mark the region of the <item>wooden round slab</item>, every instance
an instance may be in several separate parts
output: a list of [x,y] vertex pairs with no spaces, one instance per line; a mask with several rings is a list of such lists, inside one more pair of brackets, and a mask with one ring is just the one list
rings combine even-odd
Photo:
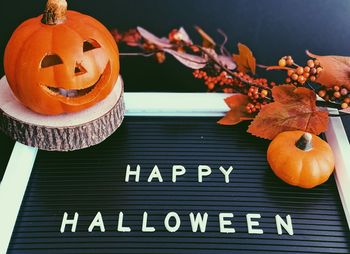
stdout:
[[30,110],[21,104],[14,96],[9,86],[5,76],[0,81],[0,129],[13,139],[29,146],[37,147],[40,149],[52,151],[70,151],[85,148],[100,143],[113,133],[121,124],[124,117],[125,109],[123,95],[123,82],[120,75],[112,92],[104,100],[89,108],[80,112],[51,116],[40,115]]

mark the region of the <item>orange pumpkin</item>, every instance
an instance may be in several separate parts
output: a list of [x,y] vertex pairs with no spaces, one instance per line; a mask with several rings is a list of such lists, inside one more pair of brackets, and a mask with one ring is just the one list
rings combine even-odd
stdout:
[[334,159],[332,151],[328,143],[317,136],[299,131],[287,131],[279,134],[269,145],[267,153],[267,159],[274,173],[286,183],[304,188],[312,188],[327,181],[327,180],[334,170]]
[[80,111],[93,105],[105,98],[113,89],[119,73],[119,55],[117,46],[109,31],[99,22],[92,17],[73,11],[67,11],[67,4],[65,0],[49,0],[44,14],[26,21],[16,29],[6,47],[4,57],[4,69],[9,84],[14,94],[25,106],[38,113],[49,115]]

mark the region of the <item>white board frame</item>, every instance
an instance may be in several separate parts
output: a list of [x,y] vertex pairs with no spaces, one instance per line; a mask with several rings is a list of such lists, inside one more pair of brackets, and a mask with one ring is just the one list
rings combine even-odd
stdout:
[[[221,117],[229,110],[223,99],[231,94],[188,93],[125,93],[126,116],[190,116],[197,117],[214,116]],[[0,253],[6,253],[8,248],[20,208],[31,173],[38,149],[21,144],[16,142],[10,158],[2,181],[0,185]],[[334,152],[336,164],[335,177],[338,190],[346,216],[349,228],[350,230],[350,158],[350,145],[342,122],[339,117],[331,117],[329,123],[328,129],[325,133],[327,140]],[[328,109],[333,114],[337,114],[338,110]]]

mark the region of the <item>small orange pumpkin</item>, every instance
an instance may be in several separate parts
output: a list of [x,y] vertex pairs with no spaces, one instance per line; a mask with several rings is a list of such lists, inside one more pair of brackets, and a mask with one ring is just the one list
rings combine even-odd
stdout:
[[65,0],[48,0],[44,14],[26,21],[15,30],[6,47],[4,55],[4,69],[9,84],[14,94],[25,106],[38,113],[49,115],[80,111],[93,105],[105,98],[113,89],[119,73],[119,55],[117,46],[109,31],[99,22],[92,17],[73,11],[67,11],[67,4]]
[[287,131],[279,134],[269,145],[267,153],[267,159],[274,173],[286,183],[304,188],[312,188],[327,181],[327,180],[334,170],[334,157],[329,144],[317,136],[300,131]]

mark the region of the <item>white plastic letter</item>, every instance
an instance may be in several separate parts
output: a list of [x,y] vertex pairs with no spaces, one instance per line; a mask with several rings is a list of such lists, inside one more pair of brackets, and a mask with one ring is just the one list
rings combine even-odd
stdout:
[[153,178],[158,178],[159,183],[160,182],[164,182],[163,181],[161,174],[157,165],[155,165],[152,171],[149,176],[148,181],[148,182],[152,182]]
[[131,170],[131,167],[128,163],[126,170],[125,178],[125,182],[129,182],[130,175],[134,175],[135,177],[135,182],[139,182],[140,174],[140,165],[137,165],[136,170],[134,171]]
[[148,214],[149,213],[145,212],[143,214],[142,230],[142,232],[154,232],[155,230],[155,228],[153,227],[149,227],[147,226]]
[[[179,228],[181,224],[181,221],[179,215],[175,212],[169,212],[166,216],[164,220],[164,225],[168,232],[176,232]],[[175,225],[170,227],[169,222],[171,218],[174,218],[175,220]]]
[[191,211],[190,215],[190,219],[192,230],[193,232],[197,232],[199,227],[201,232],[204,233],[206,231],[206,227],[208,218],[208,213],[204,213],[204,214],[203,218],[202,215],[199,213],[198,212],[195,218],[194,215]]
[[246,216],[248,231],[249,234],[263,234],[263,230],[261,229],[253,228],[253,226],[259,226],[259,222],[258,221],[254,221],[251,219],[260,219],[261,217],[261,215],[259,214],[247,214]]
[[288,215],[286,216],[287,222],[285,222],[278,214],[275,216],[277,231],[279,235],[282,235],[282,225],[285,230],[286,230],[289,235],[294,235],[293,227],[291,217],[292,216]]
[[235,229],[233,228],[227,228],[224,226],[232,225],[232,222],[228,220],[224,220],[227,218],[233,218],[234,216],[234,214],[232,213],[220,213],[219,216],[220,232],[223,233],[235,233]]
[[120,232],[129,232],[131,231],[130,227],[124,227],[123,224],[123,219],[124,215],[123,212],[119,212],[118,220],[118,224],[117,231]]
[[227,170],[221,166],[220,166],[219,170],[220,168],[220,170],[223,174],[225,178],[225,182],[228,183],[230,182],[229,176],[233,169],[233,168],[231,165]]
[[66,211],[63,216],[62,222],[61,225],[60,232],[63,233],[65,232],[65,226],[68,225],[72,225],[71,232],[75,232],[76,230],[79,215],[76,211],[73,219],[68,219],[68,214]]
[[203,176],[209,176],[211,173],[211,168],[209,166],[205,165],[199,165],[198,168],[198,181],[201,182],[203,181]]
[[172,182],[176,182],[177,178],[176,180],[177,176],[179,176],[184,175],[186,172],[186,170],[184,166],[180,165],[173,165],[172,172]]
[[103,232],[105,232],[105,228],[102,216],[100,212],[98,212],[93,220],[90,225],[88,229],[89,232],[92,232],[95,226],[100,227],[100,231]]

